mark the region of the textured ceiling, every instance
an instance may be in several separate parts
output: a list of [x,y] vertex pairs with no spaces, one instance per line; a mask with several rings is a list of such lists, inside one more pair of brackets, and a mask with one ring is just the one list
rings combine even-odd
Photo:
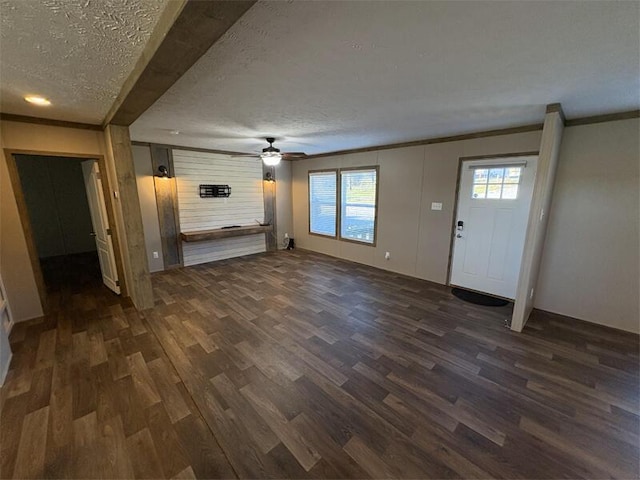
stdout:
[[[277,147],[316,153],[541,122],[546,104],[561,101],[569,118],[639,108],[639,2],[433,2],[300,2],[257,2],[177,83],[132,126],[132,137],[141,140],[237,151],[253,151],[265,145],[258,138],[271,135],[282,138]],[[170,135],[170,130],[181,130],[181,135]]]
[[[168,0],[2,0],[0,4],[0,107],[2,112],[86,123],[101,123],[139,57]],[[45,108],[29,105],[22,98],[28,94],[42,95],[52,100],[52,105]]]

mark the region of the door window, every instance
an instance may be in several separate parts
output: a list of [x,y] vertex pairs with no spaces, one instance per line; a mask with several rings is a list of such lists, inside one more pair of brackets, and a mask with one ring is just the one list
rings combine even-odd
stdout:
[[479,168],[474,170],[472,189],[471,195],[473,199],[516,199],[518,194],[518,188],[520,181],[523,166],[511,167]]

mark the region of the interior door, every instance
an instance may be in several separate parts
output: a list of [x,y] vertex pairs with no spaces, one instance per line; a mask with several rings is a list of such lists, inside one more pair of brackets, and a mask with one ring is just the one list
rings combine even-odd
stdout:
[[462,162],[456,217],[454,225],[454,241],[450,281],[452,285],[511,299],[515,298],[536,171],[537,156],[470,161]]
[[117,294],[120,294],[120,289],[115,261],[112,239],[109,226],[101,180],[97,161],[92,160],[82,162],[82,166],[93,228],[93,232],[91,232],[95,239],[103,281],[106,286]]

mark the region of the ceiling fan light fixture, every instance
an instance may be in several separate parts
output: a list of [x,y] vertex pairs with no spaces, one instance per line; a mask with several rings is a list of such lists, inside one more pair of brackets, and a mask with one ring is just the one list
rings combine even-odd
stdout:
[[263,152],[260,156],[266,166],[275,166],[279,164],[282,157],[282,154],[278,152],[269,151],[267,152]]

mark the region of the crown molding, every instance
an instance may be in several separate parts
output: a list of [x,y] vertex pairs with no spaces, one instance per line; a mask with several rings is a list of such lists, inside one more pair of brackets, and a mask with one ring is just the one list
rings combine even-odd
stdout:
[[27,116],[5,113],[0,113],[0,120],[5,121],[17,122],[35,124],[44,125],[67,128],[101,131],[103,130],[101,125],[90,124],[45,118]]

